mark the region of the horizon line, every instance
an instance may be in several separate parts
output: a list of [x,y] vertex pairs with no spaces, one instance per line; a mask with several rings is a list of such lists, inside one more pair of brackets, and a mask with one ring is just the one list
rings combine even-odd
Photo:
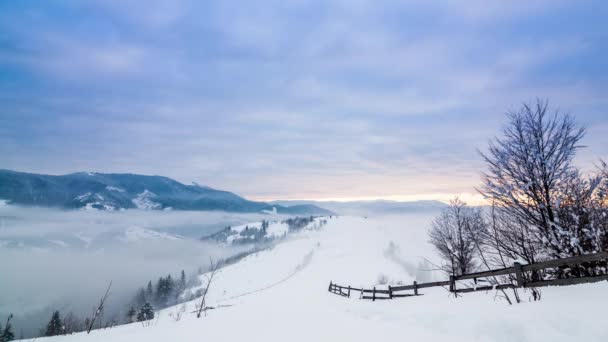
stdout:
[[487,204],[485,200],[480,194],[472,193],[433,193],[429,194],[403,195],[373,196],[353,196],[331,197],[308,197],[304,196],[300,197],[283,197],[261,196],[245,196],[252,200],[267,202],[282,201],[303,201],[326,202],[341,202],[372,201],[414,202],[423,201],[438,201],[447,204],[453,199],[457,197],[470,205],[474,205]]

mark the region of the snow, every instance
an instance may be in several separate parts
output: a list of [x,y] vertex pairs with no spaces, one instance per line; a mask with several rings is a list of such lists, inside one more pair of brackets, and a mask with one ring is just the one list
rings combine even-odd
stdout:
[[177,321],[171,317],[182,305],[157,312],[159,317],[148,326],[136,323],[109,329],[52,338],[51,342],[74,341],[111,341],[122,342],[145,341],[307,341],[401,341],[406,340],[429,341],[552,341],[608,341],[608,330],[605,325],[605,309],[608,305],[608,282],[542,289],[543,299],[539,302],[528,302],[529,293],[524,293],[525,303],[511,306],[494,296],[494,292],[466,294],[459,298],[450,297],[444,288],[421,289],[422,296],[375,302],[337,296],[326,291],[330,281],[343,285],[372,287],[377,281],[380,274],[395,282],[411,283],[414,279],[444,277],[428,270],[421,257],[433,258],[434,254],[427,242],[426,233],[429,218],[370,218],[341,217],[330,219],[322,229],[308,229],[292,235],[274,248],[256,253],[220,270],[210,288],[206,303],[217,308],[198,320],[192,313],[196,301],[189,302],[181,320]]
[[124,242],[133,242],[145,240],[161,240],[165,239],[172,240],[179,240],[180,238],[174,235],[172,235],[143,228],[138,226],[130,226],[125,232],[123,236],[118,237],[118,239]]
[[121,192],[121,193],[126,191],[125,190],[119,187],[109,186],[110,185],[106,186],[106,190],[110,191]]
[[109,211],[116,210],[116,209],[114,206],[110,205],[100,202],[90,202],[92,203],[87,203],[83,209],[86,210],[98,210],[98,207],[103,207],[103,210]]
[[102,195],[95,193],[88,192],[78,196],[73,199],[82,203],[89,201],[93,201],[94,202],[89,202],[85,204],[85,206],[81,209],[88,210],[96,210],[101,207],[105,210],[111,211],[117,209],[111,203],[105,202],[104,203],[105,199]]
[[87,193],[80,195],[74,198],[76,200],[82,202],[86,201],[88,198],[92,196],[92,194],[91,192],[87,192]]
[[143,192],[138,194],[132,201],[136,206],[137,208],[145,210],[150,210],[157,209],[161,207],[161,204],[154,202],[153,199],[157,196],[154,193],[145,189]]
[[[246,239],[255,239],[255,236],[251,235],[241,235],[246,229],[259,231],[262,227],[262,221],[257,222],[252,222],[245,224],[234,226],[229,229],[234,233],[226,238],[226,243],[231,244],[239,240]],[[270,240],[285,237],[289,232],[289,225],[280,221],[268,221],[268,226],[264,237]],[[317,229],[321,224],[322,217],[317,217],[303,229]]]
[[252,222],[254,223],[249,223],[241,225],[236,225],[238,226],[231,227],[231,230],[237,233],[240,233],[246,229],[246,228],[250,229],[254,229],[259,230],[261,227],[262,222]]
[[280,222],[274,222],[270,223],[266,231],[266,235],[267,237],[278,238],[283,236],[287,234],[289,229],[288,225],[284,223]]

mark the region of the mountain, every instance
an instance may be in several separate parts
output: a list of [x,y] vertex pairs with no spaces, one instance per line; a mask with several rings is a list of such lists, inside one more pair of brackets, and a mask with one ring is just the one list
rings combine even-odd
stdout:
[[0,170],[0,200],[4,200],[9,204],[76,209],[80,208],[106,210],[134,209],[159,210],[219,210],[233,212],[275,212],[285,214],[330,215],[331,211],[312,205],[298,205],[287,207],[248,200],[233,193],[198,185],[185,185],[167,177],[130,174],[111,174],[82,172],[63,175],[47,175]]
[[296,206],[319,206],[341,215],[367,215],[390,214],[394,214],[431,211],[437,211],[447,205],[439,201],[427,200],[405,202],[384,200],[362,201],[350,201],[346,202],[332,201],[318,201],[296,200],[282,200],[270,202],[273,204],[292,208]]

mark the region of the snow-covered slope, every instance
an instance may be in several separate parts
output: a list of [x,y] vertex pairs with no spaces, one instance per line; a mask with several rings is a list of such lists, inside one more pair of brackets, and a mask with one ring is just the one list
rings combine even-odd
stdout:
[[607,283],[543,289],[543,301],[509,306],[491,293],[468,294],[457,299],[449,297],[446,291],[440,288],[423,290],[424,296],[374,302],[336,296],[326,291],[330,280],[340,284],[367,287],[375,285],[379,278],[389,278],[392,283],[401,282],[410,283],[417,278],[426,281],[439,276],[429,272],[419,256],[433,257],[433,253],[426,242],[426,227],[429,217],[407,220],[385,218],[377,220],[345,217],[330,219],[322,230],[303,230],[270,250],[259,252],[221,270],[209,291],[208,304],[217,308],[198,320],[192,313],[194,302],[187,303],[181,320],[174,319],[181,305],[158,312],[159,318],[147,326],[137,323],[110,329],[93,331],[90,335],[82,334],[52,338],[51,341],[266,341],[402,341],[406,340],[429,341],[608,341],[608,331],[605,324],[605,309],[608,305]]
[[298,232],[302,230],[314,230],[319,229],[328,222],[326,217],[294,217],[282,220],[251,222],[244,224],[234,226],[230,226],[218,232],[204,238],[203,240],[212,240],[226,245],[245,244],[253,244],[269,242],[286,237],[290,233]]

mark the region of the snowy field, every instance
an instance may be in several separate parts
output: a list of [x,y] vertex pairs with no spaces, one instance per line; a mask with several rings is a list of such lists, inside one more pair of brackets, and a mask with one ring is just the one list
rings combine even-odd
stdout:
[[[338,284],[369,287],[375,285],[380,277],[386,277],[393,283],[410,283],[414,280],[425,281],[440,278],[428,270],[421,256],[433,258],[434,254],[427,242],[426,231],[430,217],[420,216],[368,218],[334,217],[322,230],[301,232],[270,250],[257,253],[221,270],[210,290],[208,304],[217,308],[198,320],[192,313],[194,302],[163,310],[149,326],[136,323],[110,329],[93,331],[90,335],[82,334],[48,338],[52,341],[150,341],[405,341],[409,340],[426,341],[607,341],[606,309],[608,305],[608,282],[542,289],[543,300],[510,306],[490,293],[467,294],[457,299],[450,297],[445,289],[439,288],[421,290],[422,296],[375,302],[337,296],[326,291],[330,280]],[[185,312],[179,322],[174,318],[182,308]]]

